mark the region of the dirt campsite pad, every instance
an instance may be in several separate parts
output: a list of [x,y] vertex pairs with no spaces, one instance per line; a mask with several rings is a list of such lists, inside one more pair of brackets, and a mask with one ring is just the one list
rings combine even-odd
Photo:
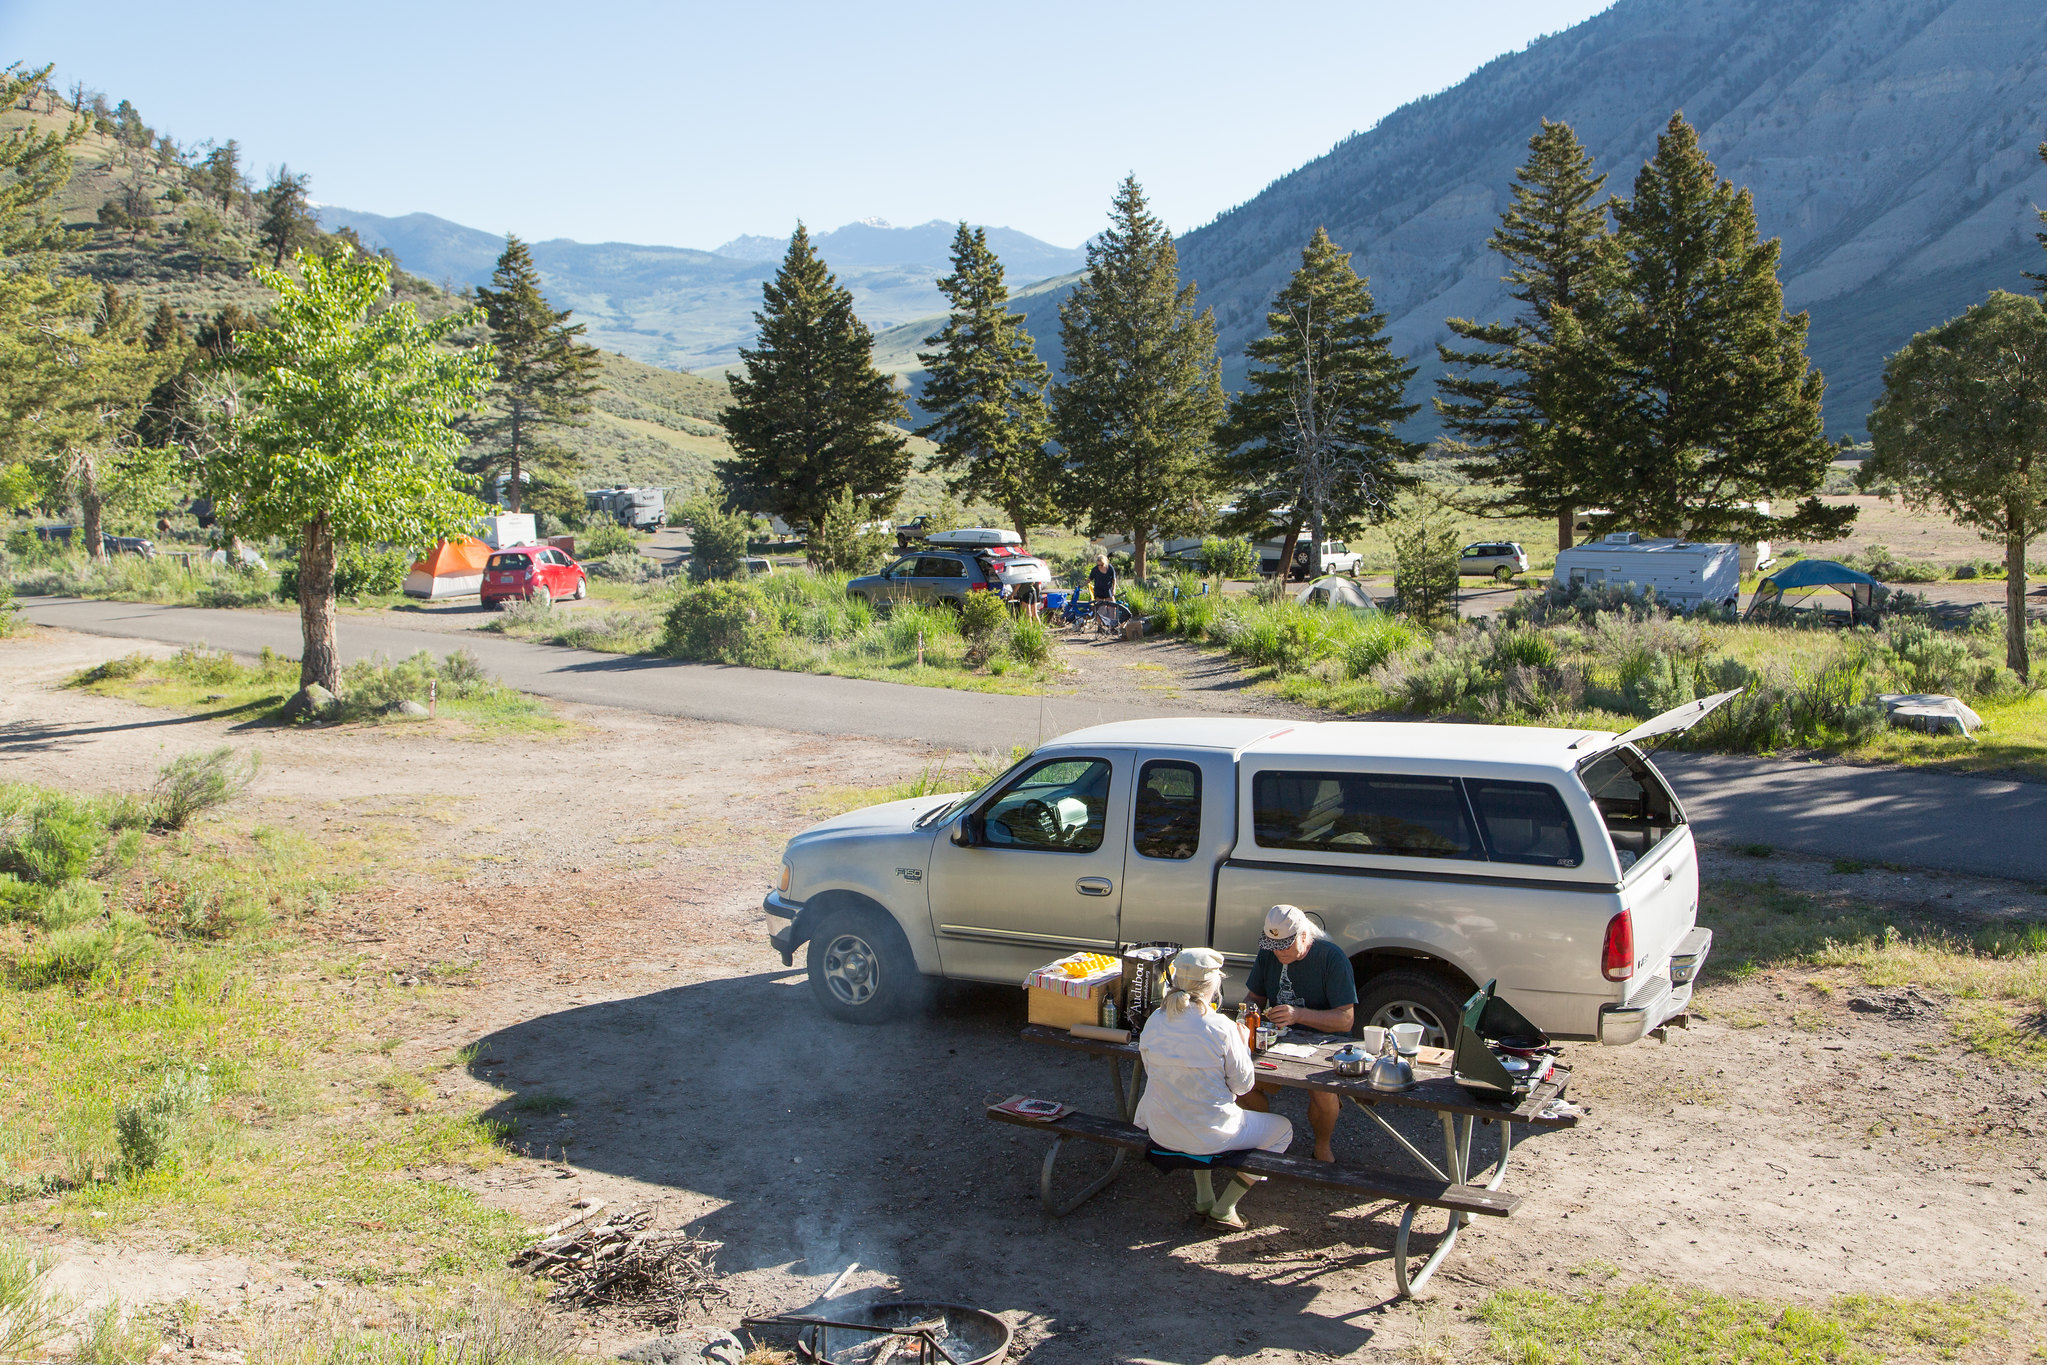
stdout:
[[[1873,983],[1853,962],[1733,970],[1733,954],[1715,961],[1690,1029],[1630,1049],[1570,1048],[1584,1124],[1518,1144],[1508,1186],[1527,1200],[1514,1218],[1476,1223],[1421,1303],[1393,1303],[1387,1258],[1399,1209],[1266,1186],[1244,1200],[1250,1231],[1218,1237],[1187,1220],[1188,1182],[1140,1168],[1063,1222],[1046,1222],[1034,1190],[1041,1140],[980,1118],[984,1098],[1018,1091],[1108,1109],[1101,1068],[1021,1042],[1019,991],[946,987],[929,1014],[885,1030],[829,1022],[764,941],[758,905],[791,831],[959,759],[901,745],[667,720],[589,707],[559,707],[571,727],[546,741],[451,739],[434,726],[248,731],[62,688],[66,675],[133,647],[45,630],[0,645],[0,780],[92,791],[138,791],[168,756],[225,742],[261,748],[263,773],[251,795],[213,818],[213,828],[285,827],[367,848],[355,887],[284,926],[293,944],[256,971],[347,954],[374,985],[360,1023],[410,1088],[356,1095],[337,1077],[300,1111],[251,1114],[250,1125],[491,1120],[504,1125],[492,1158],[420,1163],[391,1176],[470,1201],[501,1248],[597,1199],[715,1242],[723,1297],[645,1359],[676,1355],[748,1312],[803,1309],[852,1261],[849,1291],[974,1304],[1003,1314],[1034,1362],[1293,1360],[1375,1351],[1418,1358],[1504,1358],[1514,1331],[1549,1332],[1561,1306],[1641,1306],[1640,1295],[1673,1295],[1705,1324],[1802,1304],[1852,1320],[1872,1358],[2025,1359],[2047,1313],[2047,1067],[2024,1049],[1999,1062],[1962,1045],[1970,1002],[1920,982]],[[62,1280],[84,1297],[179,1308],[169,1350],[185,1358],[240,1359],[260,1313],[315,1312],[341,1273],[282,1234],[238,1241],[173,1199],[109,1219],[76,1190],[0,1205],[0,1227],[60,1254]],[[1852,904],[1900,916],[2040,914],[2038,889],[1708,851],[1703,918],[1803,914]],[[593,1310],[569,1318],[577,1350],[613,1355],[648,1339],[630,1314]],[[443,1274],[388,1228],[382,1257],[399,1284]],[[1367,1124],[1344,1123],[1338,1157],[1388,1159]]]

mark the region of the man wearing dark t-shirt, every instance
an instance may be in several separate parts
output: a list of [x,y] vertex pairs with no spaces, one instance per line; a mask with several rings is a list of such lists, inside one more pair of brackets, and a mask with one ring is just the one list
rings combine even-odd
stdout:
[[[1346,1035],[1352,1031],[1357,997],[1353,967],[1336,944],[1319,934],[1300,908],[1282,904],[1268,909],[1260,949],[1246,983],[1246,997],[1270,1023],[1328,1034]],[[1315,1159],[1333,1162],[1332,1140],[1341,1102],[1336,1093],[1309,1091],[1309,1117],[1315,1140]],[[1267,1112],[1270,1097],[1279,1087],[1263,1083],[1237,1099],[1239,1107]]]

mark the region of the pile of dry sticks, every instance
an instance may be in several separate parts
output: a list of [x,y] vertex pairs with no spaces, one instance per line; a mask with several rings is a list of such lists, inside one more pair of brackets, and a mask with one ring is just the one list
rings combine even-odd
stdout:
[[685,1230],[661,1231],[651,1229],[652,1212],[639,1208],[616,1211],[599,1222],[590,1222],[605,1206],[596,1200],[591,1207],[540,1232],[540,1239],[523,1248],[510,1262],[556,1283],[549,1300],[574,1306],[625,1308],[635,1321],[657,1328],[679,1328],[689,1303],[705,1308],[711,1299],[726,1299],[727,1291],[719,1284],[712,1258],[723,1244],[696,1238]]

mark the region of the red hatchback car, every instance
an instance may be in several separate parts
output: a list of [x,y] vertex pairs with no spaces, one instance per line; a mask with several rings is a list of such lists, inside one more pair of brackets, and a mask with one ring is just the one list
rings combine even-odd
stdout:
[[587,593],[587,576],[581,565],[562,551],[548,546],[526,545],[496,551],[487,560],[480,591],[483,607],[493,609],[510,600],[551,601],[557,599],[581,600]]

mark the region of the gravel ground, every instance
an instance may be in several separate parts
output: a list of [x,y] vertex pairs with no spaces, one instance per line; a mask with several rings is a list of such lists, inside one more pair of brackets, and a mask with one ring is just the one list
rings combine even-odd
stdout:
[[[1081,1058],[1020,1043],[1021,1001],[1014,988],[947,987],[928,1015],[881,1031],[830,1022],[765,943],[758,907],[784,839],[855,789],[915,775],[936,757],[922,748],[562,705],[574,733],[542,742],[452,742],[425,726],[262,733],[264,775],[247,816],[315,829],[433,805],[440,817],[418,821],[416,870],[344,901],[318,932],[360,945],[403,981],[470,967],[396,1053],[402,1062],[448,1067],[431,1106],[512,1118],[518,1095],[565,1096],[564,1117],[528,1118],[513,1162],[485,1174],[428,1171],[541,1224],[583,1196],[643,1205],[720,1241],[730,1309],[691,1322],[689,1338],[732,1325],[742,1310],[800,1308],[855,1259],[854,1290],[971,1302],[1005,1314],[1036,1361],[1305,1359],[1411,1347],[1429,1332],[1469,1332],[1469,1310],[1498,1286],[1572,1286],[1570,1270],[1593,1261],[1726,1293],[1815,1300],[1846,1291],[1939,1295],[2010,1284],[2030,1313],[2047,1299],[2047,1094],[2039,1075],[1996,1066],[1957,1048],[1939,994],[1910,987],[1871,992],[1836,974],[1788,970],[1706,984],[1692,1029],[1626,1049],[1569,1048],[1585,1123],[1519,1145],[1506,1186],[1527,1200],[1513,1219],[1476,1223],[1434,1284],[1432,1314],[1392,1300],[1387,1256],[1399,1210],[1296,1188],[1262,1188],[1244,1202],[1251,1230],[1218,1237],[1186,1220],[1187,1183],[1140,1168],[1066,1221],[1047,1223],[1034,1202],[1040,1139],[980,1119],[983,1097],[1025,1091],[1106,1109],[1107,1080]],[[135,646],[48,631],[0,645],[0,779],[133,790],[171,753],[249,736],[52,686],[70,671]],[[141,1302],[206,1285],[223,1305],[314,1293],[289,1265],[233,1262],[166,1237],[60,1250],[73,1283]],[[1918,910],[2036,908],[2040,897],[2007,884],[1894,872],[1846,878],[1782,854],[1761,866],[1785,884]],[[1189,704],[1206,691],[1193,650],[1158,644],[1069,647],[1084,678],[1153,662]],[[1345,1120],[1339,1157],[1397,1165],[1402,1158],[1367,1123]],[[577,1321],[586,1348],[615,1352],[647,1334],[595,1315]],[[1715,883],[1759,876],[1758,860],[1708,851],[1708,907]]]

